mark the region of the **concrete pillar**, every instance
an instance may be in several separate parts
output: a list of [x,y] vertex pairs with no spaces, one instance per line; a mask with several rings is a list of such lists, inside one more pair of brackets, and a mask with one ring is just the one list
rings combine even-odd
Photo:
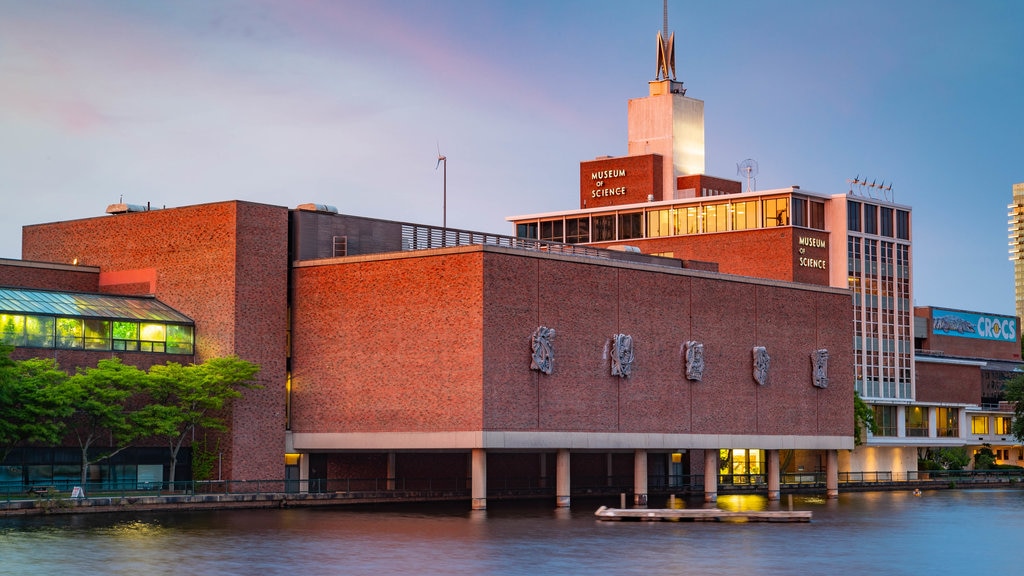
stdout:
[[486,509],[486,450],[477,448],[479,449],[472,449],[472,467],[471,480],[472,486],[471,493],[473,510],[482,510]]
[[387,454],[386,490],[395,490],[396,486],[396,453],[392,451]]
[[570,453],[568,449],[558,449],[556,459],[556,506],[560,508],[566,508],[570,507]]
[[717,449],[705,449],[704,478],[704,502],[711,503],[717,502],[717,497],[719,452]]
[[309,453],[304,453],[300,455],[299,462],[299,493],[309,493]]
[[826,450],[826,497],[830,499],[838,498],[839,491],[838,488],[838,450]]
[[639,508],[646,508],[648,501],[648,473],[647,450],[636,450],[634,456],[634,507]]
[[780,467],[780,455],[778,450],[767,450],[767,474],[768,496],[768,501],[779,501],[781,492],[780,489],[780,478],[781,474]]

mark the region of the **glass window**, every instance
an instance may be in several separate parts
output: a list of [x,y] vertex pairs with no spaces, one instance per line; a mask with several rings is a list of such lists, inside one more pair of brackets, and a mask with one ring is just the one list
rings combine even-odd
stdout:
[[757,228],[757,201],[746,201],[732,204],[733,216],[733,230],[740,230]]
[[141,339],[140,346],[140,350],[146,352],[164,352],[166,340],[166,325],[162,324],[146,323],[141,323],[140,328]]
[[704,221],[703,232],[713,232],[726,231],[728,223],[728,208],[726,204],[717,204],[704,206]]
[[83,321],[79,318],[58,318],[56,324],[56,342],[58,348],[73,349],[78,349],[83,348]]
[[559,219],[558,220],[540,221],[540,240],[545,241],[564,242],[563,220]]
[[623,240],[628,239],[643,238],[642,223],[642,213],[638,212],[629,213],[619,214],[618,219],[619,228],[618,233],[618,239]]
[[940,407],[936,409],[937,415],[937,435],[940,437],[959,437],[959,429],[958,410],[953,408]]
[[669,236],[673,234],[671,226],[671,211],[667,209],[651,211],[647,213],[647,237],[658,237]]
[[867,204],[863,206],[863,216],[864,232],[870,234],[877,234],[877,206]]
[[191,326],[177,325],[167,325],[167,353],[182,354],[193,354],[193,329]]
[[766,227],[785,226],[789,225],[789,213],[788,198],[774,198],[764,200],[764,221]]
[[824,230],[825,228],[825,205],[821,202],[809,201],[808,205],[809,211],[809,227],[813,229]]
[[896,210],[896,237],[905,240],[909,240],[909,212],[904,210]]
[[791,221],[794,226],[806,227],[807,225],[806,206],[807,202],[804,198],[793,197],[792,200]]
[[139,324],[136,322],[115,321],[112,328],[113,336],[113,349],[120,351],[138,351],[139,336]]
[[675,234],[695,234],[700,232],[699,224],[700,218],[700,209],[696,206],[690,206],[675,210]]
[[609,241],[615,239],[615,217],[612,215],[606,215],[602,216],[593,216],[592,223],[593,228],[592,233],[592,241],[598,242],[601,241]]
[[911,406],[906,408],[905,416],[906,422],[906,436],[911,437],[928,437],[928,417],[926,408],[918,406]]
[[860,232],[861,230],[861,203],[854,201],[848,201],[847,208],[847,215],[848,221],[847,226],[849,231]]
[[516,227],[516,233],[518,238],[538,239],[538,231],[536,223],[519,223]]
[[25,317],[22,315],[6,314],[0,314],[0,342],[13,346],[24,346],[26,337],[25,332]]
[[893,437],[897,436],[896,406],[881,406],[877,405],[873,407],[875,421],[877,428],[876,436],[882,436]]
[[1006,435],[1011,434],[1012,430],[1011,428],[1012,418],[1004,416],[996,416],[995,419],[995,434],[1002,435]]
[[985,435],[989,434],[989,420],[988,416],[971,416],[971,435]]
[[84,343],[86,349],[95,350],[109,350],[111,347],[111,322],[107,320],[93,319],[84,319]]
[[26,345],[33,347],[43,347],[50,348],[54,347],[55,328],[56,318],[49,316],[32,316],[30,315],[25,317],[26,339]]
[[589,218],[585,217],[581,218],[570,218],[566,220],[566,243],[582,243],[589,242]]
[[880,207],[881,236],[893,237],[893,208]]

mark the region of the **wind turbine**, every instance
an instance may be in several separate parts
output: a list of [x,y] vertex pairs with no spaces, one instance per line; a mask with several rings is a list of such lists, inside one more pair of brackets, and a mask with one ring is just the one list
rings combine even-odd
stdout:
[[439,144],[438,145],[438,150],[437,163],[435,167],[435,171],[442,163],[444,164],[443,173],[443,223],[442,228],[446,231],[446,169],[447,161],[446,156],[440,153]]

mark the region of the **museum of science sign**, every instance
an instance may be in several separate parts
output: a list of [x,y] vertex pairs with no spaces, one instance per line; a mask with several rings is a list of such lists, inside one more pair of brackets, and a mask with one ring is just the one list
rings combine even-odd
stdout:
[[1015,341],[1017,332],[1016,318],[996,315],[990,315],[940,309],[933,309],[932,330],[934,334],[940,335],[1000,341]]

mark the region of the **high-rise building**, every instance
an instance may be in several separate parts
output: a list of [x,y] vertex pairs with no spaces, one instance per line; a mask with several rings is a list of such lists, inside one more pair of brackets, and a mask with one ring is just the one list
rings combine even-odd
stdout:
[[1019,318],[1024,317],[1024,183],[1013,184],[1013,201],[1008,205],[1009,245],[1009,258],[1014,264],[1014,275],[1016,314]]

